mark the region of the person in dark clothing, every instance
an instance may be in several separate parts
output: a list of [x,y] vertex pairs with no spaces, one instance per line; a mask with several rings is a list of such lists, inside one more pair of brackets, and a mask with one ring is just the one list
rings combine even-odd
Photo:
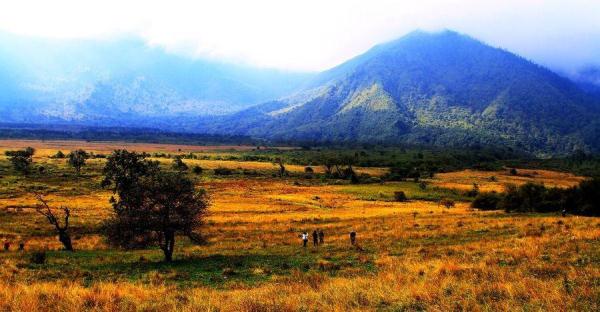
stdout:
[[322,229],[320,229],[318,235],[319,233],[319,244],[322,244],[320,245],[324,244],[324,233]]
[[312,234],[313,240],[313,244],[314,246],[318,246],[319,242],[319,239],[317,230],[314,230]]
[[24,242],[20,242],[19,245],[19,251],[24,251],[25,244]]
[[355,245],[356,239],[356,233],[353,229],[350,233],[350,240],[352,245]]

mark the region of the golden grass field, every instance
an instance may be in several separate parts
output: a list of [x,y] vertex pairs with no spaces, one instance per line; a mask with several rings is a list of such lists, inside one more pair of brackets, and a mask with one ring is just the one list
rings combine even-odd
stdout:
[[[414,200],[400,203],[389,200],[395,190],[405,190],[409,198],[421,196],[412,182],[359,185],[332,185],[313,180],[300,182],[293,178],[276,179],[269,175],[253,177],[214,177],[209,171],[193,179],[210,193],[211,204],[203,233],[208,241],[203,245],[194,245],[182,238],[178,241],[174,264],[162,263],[159,249],[125,251],[110,249],[97,229],[101,221],[110,215],[109,192],[98,188],[103,159],[89,160],[82,177],[76,178],[62,160],[47,158],[59,148],[65,151],[81,146],[77,143],[62,142],[60,146],[28,141],[20,145],[0,144],[3,149],[31,146],[41,149],[34,161],[49,168],[47,174],[22,177],[9,173],[7,161],[0,155],[0,241],[26,242],[26,251],[0,252],[0,311],[413,311],[596,311],[600,310],[600,218],[568,216],[564,218],[554,214],[508,214],[500,211],[484,212],[471,209],[468,202],[458,202],[454,208],[444,208],[434,201]],[[501,190],[505,184],[532,181],[563,187],[575,184],[584,178],[557,172],[519,170],[518,177],[502,172],[465,171],[439,174],[427,182],[432,186],[422,192],[444,192],[444,188],[467,190],[476,182],[482,190]],[[32,210],[35,200],[24,188],[32,186],[45,192],[52,205],[68,205],[73,211],[74,254],[59,251],[60,245],[46,221]],[[224,167],[260,170],[276,170],[272,163],[200,160],[184,160],[189,166],[197,163],[206,169]],[[324,246],[302,248],[298,233],[324,228],[325,242]],[[39,265],[29,263],[29,254],[36,250],[49,250],[47,264]],[[180,147],[145,145],[134,146],[146,151],[178,151]],[[352,229],[358,233],[358,247],[350,246],[348,234]],[[359,168],[365,172],[381,176],[386,168]],[[105,151],[121,144],[99,146],[97,151]],[[292,171],[302,172],[304,166],[287,166]],[[216,152],[217,147],[197,147]]]

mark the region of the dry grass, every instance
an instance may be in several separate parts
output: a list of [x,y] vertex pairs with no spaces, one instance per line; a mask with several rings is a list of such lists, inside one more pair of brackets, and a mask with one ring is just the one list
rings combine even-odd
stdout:
[[[180,238],[176,253],[176,263],[169,265],[160,263],[160,252],[154,249],[128,252],[111,250],[97,232],[98,224],[110,214],[109,193],[93,187],[98,181],[102,160],[94,160],[80,181],[73,181],[71,177],[41,179],[3,176],[0,198],[0,236],[2,240],[27,240],[26,252],[0,252],[0,311],[358,311],[375,310],[388,311],[449,310],[494,311],[532,310],[537,311],[598,311],[600,302],[600,219],[539,214],[522,215],[471,210],[467,202],[459,202],[455,208],[447,209],[428,201],[395,202],[363,199],[354,192],[345,191],[344,186],[311,184],[295,185],[291,179],[231,177],[215,179],[205,176],[197,182],[210,191],[212,204],[204,233],[208,244],[196,246]],[[72,255],[57,251],[48,253],[48,264],[36,265],[29,263],[29,252],[41,249],[56,249],[60,247],[49,226],[29,208],[35,204],[33,198],[14,185],[35,183],[50,187],[52,194],[47,197],[54,205],[67,204],[74,209],[74,245],[78,251]],[[519,183],[525,179],[537,179],[549,185],[565,186],[582,178],[540,170],[531,177],[513,176],[496,172],[497,182],[489,181],[489,173],[469,171],[437,175],[433,184],[470,188],[475,181],[483,190],[499,188],[504,182]],[[303,249],[297,236],[302,231],[310,231],[321,227],[326,233],[326,245]],[[264,163],[210,162],[197,161],[209,169],[212,165],[250,167]],[[347,235],[352,229],[358,232],[358,247],[350,246]],[[63,163],[42,157],[35,160],[53,167]],[[387,184],[381,187],[402,190],[403,184]],[[377,185],[363,186],[371,193]]]
[[518,169],[516,175],[512,175],[509,170],[495,171],[488,171],[466,170],[457,172],[443,173],[436,174],[435,178],[430,181],[433,185],[446,188],[462,190],[469,190],[473,188],[473,184],[477,183],[482,191],[492,191],[503,192],[507,184],[521,185],[530,182],[541,183],[549,187],[560,187],[565,188],[577,185],[585,178],[568,173],[545,170]]
[[[162,152],[172,152],[170,153],[182,152],[186,153],[193,152],[224,151],[230,150],[233,151],[247,151],[255,149],[257,146],[243,145],[223,145],[211,146],[189,145],[167,144],[139,143],[131,143],[110,141],[102,142],[93,142],[73,140],[66,141],[62,140],[49,140],[45,141],[31,140],[0,140],[0,151],[11,149],[21,149],[29,146],[34,147],[39,150],[38,156],[49,156],[53,154],[58,150],[67,151],[78,148],[99,153],[109,153],[116,149],[127,149],[131,151]],[[288,147],[276,147],[279,149],[292,149]]]

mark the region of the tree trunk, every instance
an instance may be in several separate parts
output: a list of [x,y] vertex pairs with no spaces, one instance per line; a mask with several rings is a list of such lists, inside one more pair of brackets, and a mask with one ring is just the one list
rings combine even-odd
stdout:
[[164,254],[166,263],[167,262],[172,262],[173,258],[174,247],[175,239],[175,233],[172,231],[169,231],[165,232],[165,243],[163,249],[162,247]]
[[59,231],[59,240],[63,245],[66,251],[73,251],[73,248],[71,238],[69,234],[66,230],[63,230]]

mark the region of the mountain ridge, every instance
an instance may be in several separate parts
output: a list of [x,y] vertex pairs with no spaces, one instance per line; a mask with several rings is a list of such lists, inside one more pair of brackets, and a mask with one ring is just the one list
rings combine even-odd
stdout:
[[[444,31],[437,33],[415,32],[396,40],[376,46],[363,54],[316,76],[304,90],[292,96],[266,104],[277,110],[265,110],[259,106],[227,117],[221,122],[205,123],[199,127],[207,131],[223,130],[232,133],[286,140],[387,143],[417,143],[451,145],[474,144],[500,144],[539,153],[566,153],[577,149],[598,150],[597,128],[598,101],[578,88],[574,83],[543,67],[502,49],[490,47],[475,39],[452,31]],[[372,106],[374,102],[387,101],[388,111],[366,110],[357,106],[347,106],[358,98]],[[370,90],[379,90],[366,97]]]

